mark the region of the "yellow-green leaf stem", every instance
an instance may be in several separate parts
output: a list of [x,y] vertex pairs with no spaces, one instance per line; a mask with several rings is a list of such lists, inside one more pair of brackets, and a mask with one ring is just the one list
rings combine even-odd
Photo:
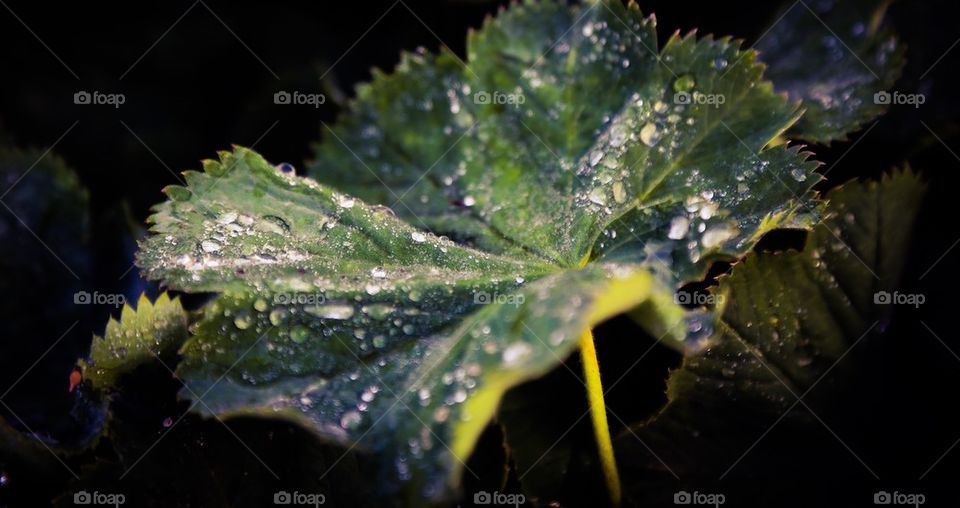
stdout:
[[596,350],[591,330],[587,329],[583,334],[580,340],[580,349],[591,417],[602,467],[612,504],[619,507],[621,500],[621,487],[607,419],[601,378]]

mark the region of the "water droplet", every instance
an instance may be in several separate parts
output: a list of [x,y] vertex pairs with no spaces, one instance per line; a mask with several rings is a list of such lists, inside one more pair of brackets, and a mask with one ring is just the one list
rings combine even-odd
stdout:
[[337,195],[337,201],[338,205],[345,209],[349,209],[353,207],[355,203],[355,199],[351,197],[342,195]]
[[601,150],[597,150],[590,153],[589,164],[591,167],[596,166],[602,158],[604,154]]
[[610,146],[615,148],[623,145],[627,139],[627,132],[623,125],[616,125],[611,129],[610,134],[610,141],[609,139]]
[[688,74],[680,75],[673,83],[673,88],[675,92],[688,92],[695,87],[695,81],[692,75]]
[[342,415],[340,421],[340,425],[343,429],[347,430],[351,430],[355,429],[359,426],[362,421],[363,416],[359,412],[355,410],[350,410]]
[[238,214],[235,212],[226,212],[221,215],[217,220],[220,224],[227,225],[232,223],[237,220]]
[[737,232],[734,228],[726,225],[711,227],[703,234],[702,243],[704,248],[713,248],[721,245],[728,240],[736,236]]
[[365,306],[361,310],[370,317],[376,320],[381,320],[387,317],[394,309],[390,304],[373,304]]
[[261,298],[258,298],[254,303],[254,307],[258,312],[262,312],[266,311],[268,307],[268,303],[265,299]]
[[413,241],[418,243],[422,243],[426,241],[426,236],[423,232],[415,231],[411,233],[411,238]]
[[668,234],[668,238],[675,240],[682,239],[686,234],[689,228],[689,218],[682,216],[672,218]]
[[660,141],[661,135],[655,123],[649,122],[641,129],[640,134],[641,141],[648,146],[652,147]]
[[510,366],[514,366],[521,362],[533,351],[529,344],[522,342],[514,342],[505,348],[502,353],[502,359],[505,365]]
[[289,333],[291,340],[296,343],[303,343],[309,336],[309,330],[302,326],[295,326]]
[[447,406],[441,406],[434,411],[433,417],[434,421],[438,423],[443,423],[448,419],[450,410]]
[[592,189],[588,196],[589,200],[594,203],[598,205],[604,206],[606,203],[606,199],[604,195],[605,194],[604,189],[597,187]]
[[350,305],[334,304],[328,304],[326,305],[309,306],[304,307],[304,311],[321,318],[339,320],[343,320],[348,319],[354,315],[354,307]]
[[802,168],[796,167],[791,170],[791,176],[799,182],[803,182],[807,179],[807,175]]
[[245,330],[249,328],[252,323],[252,319],[249,313],[245,311],[241,311],[234,319],[234,324],[237,328],[241,330]]
[[271,324],[275,326],[279,326],[283,321],[287,313],[286,309],[278,308],[271,311],[269,315],[269,320]]
[[475,205],[476,201],[474,197],[470,196],[466,196],[463,198],[463,202],[464,206],[470,207]]

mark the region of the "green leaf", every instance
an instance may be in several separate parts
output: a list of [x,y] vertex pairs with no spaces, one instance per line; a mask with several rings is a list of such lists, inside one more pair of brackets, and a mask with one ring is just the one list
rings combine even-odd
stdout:
[[[143,242],[138,261],[147,276],[184,291],[218,293],[184,346],[178,373],[196,410],[221,416],[252,415],[291,419],[332,441],[376,453],[386,465],[380,485],[388,492],[404,491],[416,503],[449,495],[456,486],[468,456],[507,388],[549,372],[574,350],[583,331],[608,317],[643,306],[644,324],[679,348],[685,335],[695,344],[711,331],[705,312],[685,312],[671,297],[678,283],[701,275],[713,258],[739,256],[772,227],[808,225],[820,208],[809,189],[819,178],[806,154],[784,146],[765,148],[797,118],[798,110],[761,80],[761,66],[729,40],[673,36],[658,53],[653,18],[643,19],[636,6],[606,1],[571,8],[549,1],[516,5],[469,37],[467,66],[450,53],[406,55],[394,76],[376,75],[373,83],[359,89],[351,114],[331,130],[310,173],[340,190],[282,171],[249,150],[238,148],[204,164],[204,172],[186,171],[187,187],[167,187],[168,199],[150,219],[156,234]],[[482,94],[515,94],[510,105],[484,103]],[[724,71],[737,58],[747,63]]]
[[794,3],[778,16],[774,25],[756,44],[763,62],[769,65],[767,75],[774,83],[777,90],[787,92],[792,100],[801,100],[805,114],[788,132],[788,136],[819,143],[842,140],[885,111],[888,103],[875,100],[875,94],[889,91],[901,73],[904,63],[905,47],[898,42],[890,29],[882,22],[889,0],[856,0],[858,1]]
[[111,318],[107,324],[103,337],[94,337],[91,347],[89,363],[81,362],[84,372],[84,379],[89,380],[95,389],[109,388],[115,385],[119,377],[131,371],[140,365],[152,362],[159,358],[169,358],[179,347],[187,337],[188,316],[177,297],[171,300],[167,293],[162,293],[153,304],[144,294],[140,298],[135,309],[126,303],[123,308],[120,320]]
[[[900,274],[913,225],[925,187],[915,175],[908,171],[884,176],[881,182],[851,183],[829,193],[828,219],[811,233],[802,252],[750,254],[720,281],[719,294],[725,295],[726,303],[714,342],[704,350],[684,358],[681,368],[672,372],[667,382],[668,403],[656,416],[620,435],[615,442],[628,488],[637,503],[648,494],[643,491],[664,472],[664,463],[680,478],[705,477],[717,478],[805,393],[836,365],[835,373],[852,366],[834,364],[869,334],[880,332],[891,306],[876,303],[877,293],[894,291]],[[804,400],[815,405],[816,393]]]
[[[678,260],[672,279],[693,279],[717,254],[735,255],[743,252],[762,232],[798,219],[797,212],[809,213],[814,165],[795,149],[764,147],[795,120],[799,112],[761,80],[762,65],[755,62],[755,51],[741,52],[732,40],[673,36],[658,52],[653,17],[644,19],[636,6],[608,0],[570,8],[549,1],[516,5],[469,37],[465,64],[449,53],[405,55],[394,75],[375,74],[373,83],[359,87],[348,116],[328,132],[309,173],[369,202],[387,205],[414,224],[485,249],[529,251],[563,266],[575,266],[586,256],[612,255],[629,246],[629,260]],[[523,105],[477,103],[486,96],[516,98]],[[667,238],[674,218],[677,239]],[[723,104],[704,103],[723,96]]]

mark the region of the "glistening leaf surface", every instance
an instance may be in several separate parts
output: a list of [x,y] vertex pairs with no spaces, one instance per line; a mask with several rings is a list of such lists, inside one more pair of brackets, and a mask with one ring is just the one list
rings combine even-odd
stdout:
[[158,358],[168,357],[175,352],[187,337],[188,316],[177,297],[171,300],[167,293],[163,293],[152,303],[145,295],[141,296],[135,309],[125,303],[119,320],[111,318],[107,324],[103,337],[94,337],[91,347],[89,364],[81,364],[84,368],[84,379],[88,380],[97,389],[114,386],[120,376],[129,372],[144,363],[153,362]]
[[[188,187],[172,187],[152,218],[156,235],[144,242],[139,261],[147,275],[178,289],[219,293],[184,348],[179,374],[189,387],[187,397],[201,397],[213,413],[271,415],[299,421],[323,437],[372,449],[389,463],[382,486],[432,498],[448,492],[505,389],[557,366],[572,350],[585,327],[648,302],[647,327],[676,334],[685,314],[671,299],[673,286],[702,272],[711,257],[741,255],[763,231],[780,225],[809,223],[815,165],[795,148],[763,148],[794,121],[798,110],[760,80],[761,67],[727,39],[674,37],[658,52],[652,18],[644,19],[636,7],[608,1],[573,7],[547,2],[517,4],[470,36],[466,68],[452,54],[405,56],[397,72],[359,89],[353,112],[332,129],[311,172],[340,190],[280,171],[249,150],[238,149],[206,163],[204,173],[186,172]],[[727,73],[721,71],[739,57],[749,63]]]
[[819,143],[845,140],[849,134],[861,129],[864,124],[883,113],[890,104],[889,93],[904,65],[905,48],[882,22],[889,0],[831,0],[822,2],[796,2],[778,16],[775,23],[756,44],[762,61],[769,65],[767,75],[778,91],[786,91],[792,100],[800,100],[805,111],[803,117],[788,131],[788,136]]
[[671,280],[695,278],[712,256],[741,254],[764,230],[798,221],[798,212],[809,212],[815,165],[795,149],[763,147],[795,120],[799,110],[761,81],[762,66],[754,62],[755,51],[741,51],[731,40],[674,36],[658,51],[653,18],[643,18],[636,6],[608,0],[570,8],[549,1],[516,5],[469,37],[465,64],[449,53],[405,55],[394,75],[375,74],[373,82],[359,87],[349,115],[327,133],[309,173],[371,202],[387,205],[416,225],[486,249],[531,252],[564,266],[574,266],[585,256],[616,255],[631,262],[677,260]]
[[[711,479],[737,468],[730,468],[787,410],[807,415],[808,411],[797,402],[799,396],[819,412],[818,402],[837,404],[825,375],[850,372],[864,343],[883,329],[891,305],[879,303],[876,295],[894,291],[906,256],[913,221],[919,211],[924,185],[908,170],[883,177],[882,182],[850,183],[828,194],[830,218],[811,232],[803,252],[749,254],[727,277],[722,278],[719,291],[727,298],[714,343],[703,351],[685,358],[681,368],[672,372],[667,382],[668,403],[659,414],[615,439],[627,487],[635,502],[641,502],[650,494],[648,480],[660,478],[665,463],[680,478],[702,475]],[[773,458],[764,463],[769,467],[781,459]]]

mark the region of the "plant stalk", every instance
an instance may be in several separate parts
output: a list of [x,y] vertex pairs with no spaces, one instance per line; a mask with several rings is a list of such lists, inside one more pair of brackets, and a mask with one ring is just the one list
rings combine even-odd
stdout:
[[604,396],[597,355],[592,332],[589,327],[583,334],[580,340],[580,350],[591,417],[603,472],[613,506],[619,507],[621,503],[621,486],[605,408]]

